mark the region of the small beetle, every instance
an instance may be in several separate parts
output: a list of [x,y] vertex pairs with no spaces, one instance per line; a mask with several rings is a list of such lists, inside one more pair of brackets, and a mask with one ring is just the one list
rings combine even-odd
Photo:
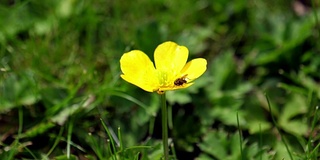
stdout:
[[182,77],[175,80],[174,83],[175,86],[181,86],[186,83],[187,83],[187,74],[183,76]]

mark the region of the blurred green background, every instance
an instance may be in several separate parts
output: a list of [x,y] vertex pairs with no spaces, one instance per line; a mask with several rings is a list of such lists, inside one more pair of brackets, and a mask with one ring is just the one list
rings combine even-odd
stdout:
[[[320,98],[320,49],[319,0],[271,0],[267,1],[253,0],[200,0],[196,1],[148,0],[127,1],[103,0],[0,0],[0,159],[126,159],[157,160],[162,156],[161,135],[161,121],[159,111],[159,96],[155,93],[148,93],[126,82],[120,78],[119,60],[122,54],[133,49],[143,50],[152,59],[154,49],[162,42],[170,40],[187,47],[190,52],[189,59],[200,57],[207,58],[208,68],[205,74],[197,80],[194,85],[186,89],[167,93],[167,101],[169,106],[171,147],[172,159],[223,160],[312,159],[319,159],[319,146],[320,132],[318,107]],[[123,144],[114,150],[112,142]],[[113,136],[108,135],[106,131],[114,132]],[[107,126],[108,130],[104,129],[103,124]]]

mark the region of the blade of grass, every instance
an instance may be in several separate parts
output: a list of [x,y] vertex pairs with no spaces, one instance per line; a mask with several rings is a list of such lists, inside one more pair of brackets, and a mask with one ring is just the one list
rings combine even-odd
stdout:
[[57,137],[56,137],[55,141],[53,145],[50,149],[46,155],[48,158],[50,154],[51,154],[58,144],[62,135],[64,129],[63,125],[60,129],[60,130]]
[[108,122],[109,121],[105,121],[104,119],[104,124],[107,126],[108,130],[112,137],[112,139],[115,143],[117,147],[120,147],[120,143],[118,138],[114,131]]
[[89,139],[91,140],[91,144],[90,145],[92,149],[95,153],[97,155],[98,159],[104,159],[104,153],[99,149],[103,147],[100,147],[100,146],[97,142],[93,135],[90,133],[88,133],[89,138],[90,137]]
[[[315,127],[318,121],[318,112],[319,108],[317,105],[315,108],[313,119],[311,126],[310,136],[309,137],[307,145],[308,145],[307,150],[308,153],[311,150],[312,146],[312,141],[315,141],[312,138],[312,136],[314,132]],[[307,154],[307,159],[312,158],[313,153],[315,153],[314,151],[319,147],[319,143],[313,150],[310,154]]]
[[[258,147],[259,145],[259,151],[262,153],[262,149],[263,151],[262,146],[262,134],[261,127],[261,123],[259,123],[259,142]],[[262,160],[262,155],[261,153],[259,157],[260,157],[260,160]]]
[[[308,113],[308,117],[313,117],[311,121],[310,119],[311,126],[309,135],[305,150],[305,159],[316,159],[317,156],[313,155],[313,153],[317,153],[313,151],[315,151],[315,147],[312,151],[313,142],[314,140],[312,136],[313,135],[316,124],[316,123],[318,120],[318,107],[317,105],[313,111],[313,109],[309,109]],[[311,106],[314,106],[313,96],[315,92],[312,90],[310,90],[308,94],[308,100],[309,108],[314,108]]]
[[18,119],[19,123],[18,130],[18,135],[14,142],[12,146],[12,150],[11,148],[8,156],[8,159],[15,159],[13,158],[15,153],[16,153],[20,138],[21,132],[22,134],[23,122],[23,111],[21,105],[18,110]]
[[239,120],[238,111],[236,115],[237,117],[237,123],[239,134],[240,145],[240,149],[241,159],[244,160],[243,153],[242,142],[243,144],[242,138],[242,134],[240,125]]
[[28,147],[24,147],[29,154],[34,158],[32,159],[40,159],[36,157]]
[[151,149],[154,147],[150,146],[132,146],[127,148],[123,151],[138,149]]
[[[102,123],[105,127],[106,125],[111,136],[110,139],[112,136],[112,140],[116,143],[118,147],[120,147],[120,143],[118,138],[115,133],[111,127],[108,122],[100,118],[100,121],[104,122]],[[103,112],[103,110],[101,107],[97,107],[98,111],[100,114],[101,116]]]
[[139,158],[140,152],[139,152],[135,155],[134,160],[139,160]]
[[118,129],[118,134],[120,146],[120,151],[123,151],[123,143],[122,139],[121,130],[119,126]]
[[172,156],[173,156],[175,160],[177,160],[176,153],[173,141],[170,146],[171,146]]
[[110,95],[111,94],[115,96],[121,97],[122,98],[127,99],[127,100],[132,102],[143,108],[148,114],[154,116],[155,118],[156,114],[157,113],[151,112],[149,111],[151,110],[149,110],[147,105],[146,105],[142,102],[135,98],[127,94],[121,92],[115,91],[110,91]]
[[[71,146],[76,149],[80,150],[82,152],[86,152],[86,150],[82,147],[79,145],[75,143],[70,140],[69,144],[70,142],[70,146]],[[66,142],[64,143],[68,143],[68,141],[62,137],[61,136],[61,141]]]
[[69,160],[70,156],[71,153],[70,152],[71,143],[71,139],[73,127],[73,118],[70,118],[70,120],[68,124],[68,131],[67,135],[68,133],[67,138],[67,157]]
[[120,127],[118,127],[118,133],[119,141],[119,145],[120,149],[118,151],[119,157],[122,157],[123,155],[123,151],[124,151],[122,138],[121,131]]
[[117,159],[116,154],[117,150],[116,149],[115,143],[112,135],[110,132],[109,127],[107,127],[105,123],[101,117],[100,120],[102,124],[108,135],[109,139],[110,140],[112,149],[110,148],[112,154],[112,151],[115,157],[115,159]]
[[282,141],[285,146],[287,151],[289,155],[291,160],[293,160],[293,158],[288,146],[288,145],[285,139],[284,138],[284,137],[281,133],[280,128],[276,122],[274,117],[272,113],[271,106],[268,95],[266,93],[265,96],[266,97],[269,109],[269,111],[271,114],[270,113],[273,122],[276,128],[280,135]]
[[[317,28],[320,27],[320,25],[317,13],[317,9],[316,4],[320,5],[314,1],[316,0],[311,0],[311,2],[313,10],[314,18],[315,16],[316,26]],[[320,30],[318,28],[318,34],[317,38],[318,38],[320,34]]]
[[153,134],[155,121],[155,117],[153,116],[150,117],[149,126],[149,130],[148,133],[150,137],[152,134]]
[[[318,155],[319,152],[317,152],[318,148],[319,150],[320,144],[319,142],[316,147],[315,147],[311,153],[311,155],[315,154],[313,157],[315,159],[319,158]],[[310,157],[311,160],[313,158],[311,157]]]
[[107,142],[108,146],[107,144],[108,148],[107,146],[110,156],[111,156],[113,160],[117,160],[117,158],[115,157],[113,152],[112,149],[114,145],[113,146],[110,142],[113,140],[110,138],[107,140]]
[[82,87],[83,82],[79,82],[74,88],[70,89],[70,94],[68,94],[68,96],[63,99],[60,103],[58,103],[49,109],[45,112],[46,117],[51,117],[57,113],[65,106],[74,98],[75,98],[80,88],[81,87]]

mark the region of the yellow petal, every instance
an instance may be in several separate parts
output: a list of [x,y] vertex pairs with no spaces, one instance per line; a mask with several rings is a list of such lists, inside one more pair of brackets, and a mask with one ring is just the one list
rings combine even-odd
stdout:
[[205,59],[201,58],[197,58],[192,60],[185,65],[181,72],[181,75],[184,76],[186,75],[188,82],[192,81],[200,76],[206,71],[207,67],[207,61]]
[[161,44],[157,47],[154,53],[154,57],[156,69],[161,72],[167,73],[171,74],[166,76],[169,78],[170,80],[170,78],[175,76],[180,73],[187,61],[188,57],[188,50],[186,47],[177,45],[176,43],[169,41]]
[[158,79],[156,75],[156,71],[153,64],[147,55],[141,51],[137,50],[133,50],[123,55],[120,60],[120,65],[123,75],[122,73],[121,77],[128,82],[133,84],[141,88],[146,91],[152,92],[159,88],[159,84]]
[[174,90],[186,88],[194,84],[192,83],[187,83],[185,84],[180,86],[166,87],[161,87],[160,90],[163,91]]

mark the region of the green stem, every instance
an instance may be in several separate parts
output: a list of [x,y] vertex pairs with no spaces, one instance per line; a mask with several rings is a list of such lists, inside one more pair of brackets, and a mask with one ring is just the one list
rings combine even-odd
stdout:
[[169,159],[169,155],[168,140],[168,117],[166,101],[165,93],[161,94],[160,93],[161,98],[161,102],[162,118],[162,136],[164,152],[164,159],[167,160]]
[[267,101],[269,109],[269,110],[271,117],[272,120],[275,126],[279,133],[281,139],[283,143],[284,144],[287,151],[291,160],[293,160],[293,157],[290,150],[288,145],[286,141],[284,136],[281,134],[279,125],[277,123],[272,113],[271,102],[270,104],[269,97],[268,98],[267,94],[265,94]]

